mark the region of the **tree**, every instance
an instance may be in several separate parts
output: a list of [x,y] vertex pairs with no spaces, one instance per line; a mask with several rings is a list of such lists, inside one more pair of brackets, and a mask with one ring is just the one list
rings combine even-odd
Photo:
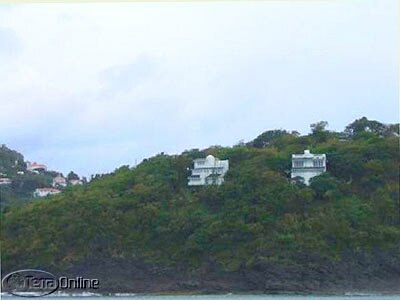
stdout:
[[368,120],[365,116],[361,118],[356,120],[347,126],[346,127],[344,132],[348,135],[350,136],[354,136],[360,133],[367,132],[371,132],[380,135],[382,135],[386,129],[385,125],[377,121],[373,120]]
[[67,179],[70,180],[78,180],[80,179],[78,175],[72,171],[70,171],[67,176]]
[[320,199],[329,198],[333,197],[338,196],[341,194],[340,187],[340,182],[334,177],[330,174],[326,172],[318,176],[311,178],[310,183],[310,188],[314,190],[316,194],[316,197]]
[[393,136],[397,136],[397,138],[400,134],[400,124],[398,123],[396,124],[392,124],[386,125],[382,133],[385,137]]
[[2,144],[0,147],[0,173],[4,174],[8,176],[13,175],[17,173],[17,171],[25,171],[26,169],[26,164],[25,164],[23,155],[19,153],[16,151],[9,149],[6,145]]
[[284,137],[289,137],[294,138],[298,136],[300,134],[296,131],[288,132],[289,131],[278,129],[280,130],[270,130],[265,132],[260,135],[255,139],[249,143],[248,144],[252,146],[257,148],[261,148],[266,147],[273,144],[277,141]]
[[329,135],[329,131],[325,128],[328,127],[328,122],[326,121],[319,121],[319,122],[311,124],[310,127],[312,132],[312,136],[315,138],[316,142],[324,142],[328,139]]
[[326,131],[326,127],[328,127],[328,122],[326,121],[319,121],[319,122],[311,124],[310,126],[313,134]]

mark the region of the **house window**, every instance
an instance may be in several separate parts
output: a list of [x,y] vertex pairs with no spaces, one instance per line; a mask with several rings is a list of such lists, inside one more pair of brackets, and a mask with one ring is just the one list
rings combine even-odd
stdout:
[[304,162],[301,160],[295,160],[294,163],[294,167],[296,168],[300,168],[304,166]]
[[323,160],[321,159],[315,159],[313,162],[313,166],[316,167],[323,167]]

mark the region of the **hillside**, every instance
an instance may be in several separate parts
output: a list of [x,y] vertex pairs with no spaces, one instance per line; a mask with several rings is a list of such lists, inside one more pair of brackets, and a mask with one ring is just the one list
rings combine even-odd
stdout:
[[[99,278],[102,291],[130,291],[134,292],[165,291],[259,291],[267,292],[286,291],[336,291],[364,290],[375,291],[400,291],[400,215],[399,192],[399,125],[386,125],[363,118],[353,122],[341,133],[328,131],[324,122],[312,124],[310,135],[301,136],[296,132],[274,130],[265,132],[249,143],[226,147],[217,146],[202,150],[190,150],[174,156],[161,154],[145,160],[136,167],[122,166],[112,173],[96,177],[87,185],[72,188],[50,198],[36,200],[31,203],[3,208],[1,221],[2,257],[3,274],[22,268],[38,268],[61,274]],[[229,160],[230,168],[221,186],[187,187],[187,178],[193,159],[203,157],[209,154]],[[310,186],[290,181],[291,153],[302,153],[305,148],[315,153],[326,153],[328,161],[328,172],[312,179]]]
[[[38,188],[53,187],[53,179],[61,175],[62,177],[62,173],[45,169],[32,170],[29,167],[30,162],[25,161],[24,156],[20,153],[7,147],[4,143],[0,147],[0,207],[33,201],[33,192]],[[78,175],[71,171],[65,179],[79,179]],[[58,185],[57,188],[61,188]]]

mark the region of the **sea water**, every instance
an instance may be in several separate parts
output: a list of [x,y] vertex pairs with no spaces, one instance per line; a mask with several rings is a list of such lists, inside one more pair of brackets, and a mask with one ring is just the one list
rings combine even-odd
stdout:
[[[210,295],[159,295],[119,294],[119,296],[113,296],[89,295],[85,296],[79,295],[67,295],[67,294],[55,296],[43,296],[47,300],[60,300],[60,298],[64,299],[83,300],[89,300],[90,297],[94,300],[174,300],[172,299],[181,300],[214,300],[218,299],[231,300],[400,300],[400,295],[381,295],[359,294],[354,294],[350,293],[342,296],[302,296],[280,295],[240,295],[232,294]],[[4,295],[3,293],[2,298],[20,298],[14,296]]]

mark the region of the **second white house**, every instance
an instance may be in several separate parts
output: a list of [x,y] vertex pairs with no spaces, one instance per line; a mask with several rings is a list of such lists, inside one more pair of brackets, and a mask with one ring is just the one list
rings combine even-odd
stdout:
[[223,183],[225,174],[229,168],[229,160],[220,160],[211,155],[209,155],[205,158],[194,159],[194,166],[191,172],[191,176],[188,177],[189,182],[188,183],[189,186],[194,186],[207,185],[214,184],[219,185]]
[[310,153],[310,150],[304,150],[304,154],[292,154],[292,167],[291,178],[301,177],[306,185],[309,185],[310,179],[323,173],[326,172],[326,154],[314,154]]

